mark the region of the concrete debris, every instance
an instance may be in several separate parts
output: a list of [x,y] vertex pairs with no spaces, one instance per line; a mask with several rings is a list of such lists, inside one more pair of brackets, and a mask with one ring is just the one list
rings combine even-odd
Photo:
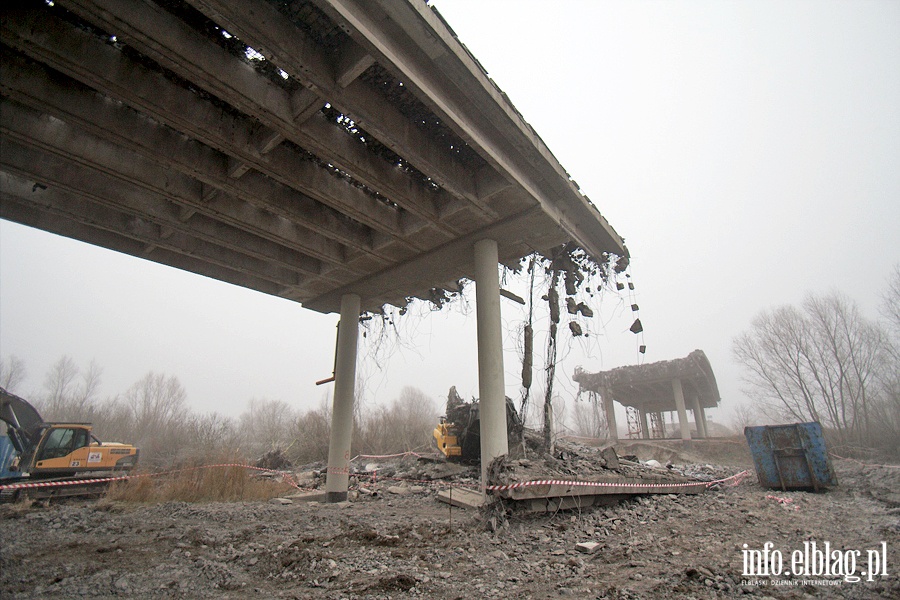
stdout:
[[594,542],[582,542],[575,545],[576,550],[583,553],[592,554],[598,550],[601,546],[601,544]]
[[485,502],[485,498],[480,492],[464,488],[449,488],[451,489],[440,490],[437,495],[438,500],[451,505],[462,508],[481,508]]
[[[900,469],[862,468],[846,460],[835,464],[843,486],[825,494],[784,493],[804,510],[790,513],[764,497],[770,493],[751,480],[737,487],[723,486],[704,494],[644,496],[612,505],[545,515],[513,515],[493,533],[485,527],[486,511],[451,507],[426,494],[388,495],[385,489],[398,482],[363,482],[358,488],[379,491],[374,498],[361,491],[359,502],[335,505],[300,503],[288,508],[264,502],[125,504],[109,501],[52,503],[46,507],[0,505],[0,587],[5,597],[27,600],[98,598],[312,598],[596,598],[614,600],[706,598],[744,598],[761,600],[768,594],[782,598],[900,598],[900,580],[893,576],[837,586],[777,588],[748,585],[742,573],[742,543],[759,551],[767,541],[777,540],[777,549],[802,549],[806,540],[829,540],[846,548],[868,550],[886,538],[890,552],[898,537],[897,492],[900,488]],[[725,441],[705,455],[701,443],[677,457],[660,444],[657,456],[648,455],[650,444],[641,444],[640,458],[674,462],[673,469],[700,475],[731,475],[752,465],[715,462],[729,448],[747,448]],[[398,473],[416,473],[426,468],[413,457],[391,461]],[[458,477],[477,490],[478,482],[465,471]],[[75,546],[86,560],[72,560]],[[464,493],[454,482],[453,500]],[[529,454],[531,467],[543,461]],[[588,553],[577,545],[595,543]],[[695,463],[679,463],[688,455]]]

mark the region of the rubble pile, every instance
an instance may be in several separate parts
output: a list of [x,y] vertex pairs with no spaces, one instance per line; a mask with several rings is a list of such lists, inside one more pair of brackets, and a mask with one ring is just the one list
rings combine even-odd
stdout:
[[596,448],[569,441],[558,441],[551,453],[531,453],[525,458],[500,457],[492,464],[489,474],[491,485],[504,485],[539,480],[561,480],[587,482],[619,481],[623,478],[678,483],[694,480],[708,481],[712,480],[693,476],[693,472],[663,467],[656,461],[641,462],[634,456],[620,458],[612,447]]

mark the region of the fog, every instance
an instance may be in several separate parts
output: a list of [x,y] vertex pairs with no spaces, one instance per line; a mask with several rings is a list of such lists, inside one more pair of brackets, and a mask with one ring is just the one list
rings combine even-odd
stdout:
[[[900,256],[900,2],[659,2],[434,0],[433,4],[626,242],[633,256],[630,270],[644,331],[647,355],[638,354],[629,297],[603,293],[587,340],[564,341],[557,390],[566,401],[574,402],[578,387],[569,380],[576,364],[594,372],[623,365],[682,357],[698,347],[707,353],[718,380],[723,406],[710,413],[714,420],[728,423],[731,407],[743,401],[739,367],[731,360],[731,342],[761,309],[799,301],[809,292],[842,291],[859,302],[865,315],[874,318],[890,270]],[[313,383],[331,375],[336,315],[321,315],[286,301],[5,222],[0,222],[0,357],[21,357],[29,372],[20,394],[39,394],[46,370],[64,354],[85,368],[94,360],[103,370],[103,395],[118,394],[151,370],[179,377],[194,411],[238,415],[252,398],[280,399],[300,409],[315,406],[330,387]],[[438,313],[419,307],[398,320],[386,337],[367,330],[359,367],[364,402],[388,402],[409,384],[438,399],[454,384],[465,398],[477,395],[474,300],[468,299]],[[503,300],[508,395],[519,396],[518,331],[524,317],[520,306]]]

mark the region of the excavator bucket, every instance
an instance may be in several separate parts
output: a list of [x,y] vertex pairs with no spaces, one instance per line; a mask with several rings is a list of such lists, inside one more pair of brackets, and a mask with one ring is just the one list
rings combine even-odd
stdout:
[[9,438],[18,453],[23,453],[24,449],[35,445],[40,435],[40,430],[43,420],[35,408],[25,400],[0,387],[0,420],[7,422]]

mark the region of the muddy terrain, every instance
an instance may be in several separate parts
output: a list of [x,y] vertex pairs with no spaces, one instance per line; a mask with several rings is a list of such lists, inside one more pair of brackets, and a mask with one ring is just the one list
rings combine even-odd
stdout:
[[[4,599],[66,598],[611,598],[900,598],[897,570],[900,559],[900,469],[863,466],[852,461],[833,460],[841,486],[825,493],[775,492],[761,488],[753,475],[738,485],[719,484],[698,495],[642,495],[616,505],[529,515],[503,506],[487,510],[453,508],[437,500],[436,492],[453,480],[458,487],[471,482],[465,470],[439,484],[408,483],[386,478],[410,472],[408,463],[381,465],[379,481],[363,480],[365,490],[352,502],[333,504],[291,502],[139,504],[106,500],[51,502],[46,506],[22,504],[0,506],[0,593]],[[737,441],[696,443],[690,453],[675,445],[640,443],[618,447],[619,453],[656,460],[707,480],[725,477],[751,466],[745,450]],[[744,550],[763,550],[767,541],[784,556],[783,571],[791,568],[791,553],[814,541],[820,549],[828,542],[836,562],[848,566],[854,549],[861,554],[849,576],[744,576]],[[877,576],[851,581],[868,567],[868,549],[882,560]],[[594,541],[593,551],[582,552],[577,544]],[[420,474],[434,468],[412,459]]]

